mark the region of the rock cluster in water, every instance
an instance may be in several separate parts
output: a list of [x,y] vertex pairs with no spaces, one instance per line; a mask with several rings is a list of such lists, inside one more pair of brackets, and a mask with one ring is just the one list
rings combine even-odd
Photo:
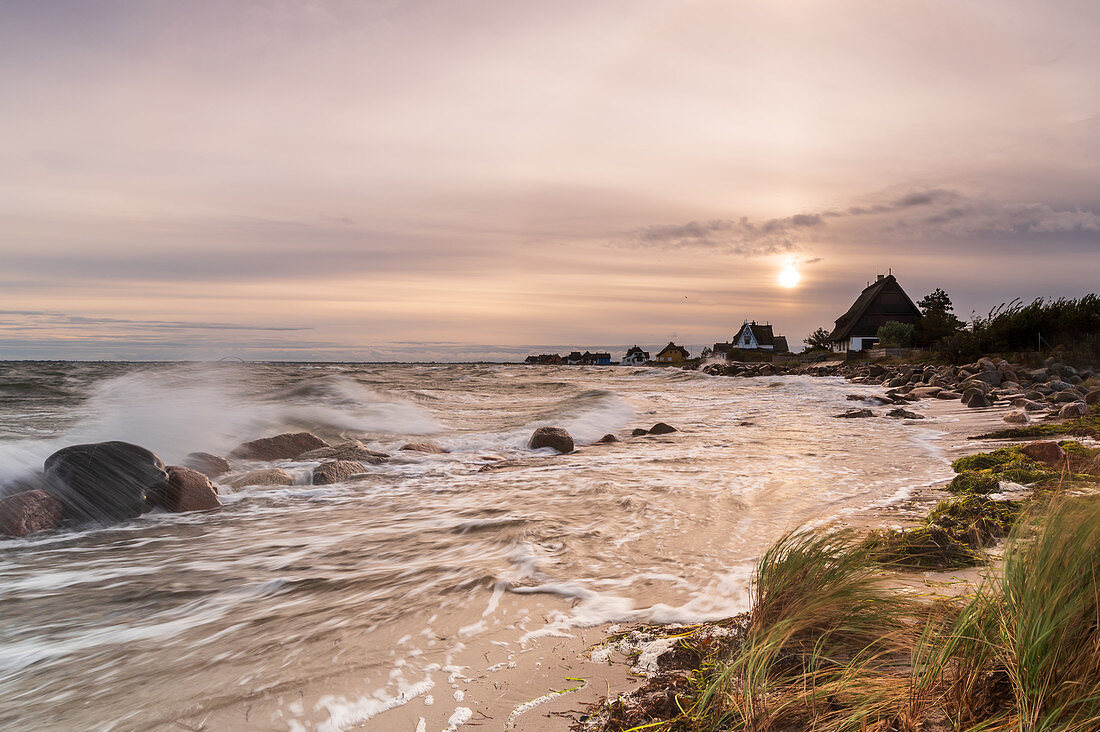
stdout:
[[[222,479],[224,485],[236,489],[252,486],[289,486],[295,481],[287,471],[277,466],[259,467],[234,475],[232,466],[226,458],[202,452],[189,453],[180,466],[166,465],[160,457],[146,448],[126,442],[113,441],[68,446],[47,457],[42,472],[33,479],[20,481],[20,491],[0,499],[0,536],[21,537],[40,531],[91,524],[108,525],[135,518],[157,508],[170,512],[207,511],[222,506],[214,479]],[[246,461],[303,460],[323,460],[311,473],[315,486],[343,482],[367,471],[365,463],[378,464],[390,457],[353,440],[333,446],[310,432],[282,434],[245,443],[230,451],[230,457]],[[418,443],[422,452],[443,451],[431,443]]]

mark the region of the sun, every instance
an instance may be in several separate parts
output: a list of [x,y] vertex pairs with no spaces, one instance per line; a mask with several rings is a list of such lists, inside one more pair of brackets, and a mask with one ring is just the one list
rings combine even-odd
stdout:
[[801,276],[793,264],[788,264],[780,272],[778,276],[778,281],[781,286],[785,288],[793,288],[799,284]]

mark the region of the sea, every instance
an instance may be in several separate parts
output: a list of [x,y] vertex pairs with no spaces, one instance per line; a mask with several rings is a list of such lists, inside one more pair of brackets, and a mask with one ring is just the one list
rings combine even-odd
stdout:
[[[756,559],[778,537],[799,527],[851,521],[906,501],[914,491],[950,477],[949,453],[958,438],[949,413],[918,421],[834,417],[854,405],[848,394],[879,395],[880,388],[809,376],[728,378],[671,368],[429,364],[221,363],[216,364],[0,362],[0,487],[33,475],[53,451],[71,444],[120,439],[148,447],[172,465],[194,450],[225,455],[241,442],[288,431],[310,431],[331,442],[355,438],[392,456],[350,483],[311,486],[312,462],[283,462],[295,485],[220,490],[223,507],[206,513],[151,513],[122,524],[0,540],[0,730],[238,729],[309,730],[376,729],[527,729],[492,694],[533,648],[610,624],[704,621],[745,611]],[[532,431],[545,424],[569,430],[578,448],[568,456],[527,447]],[[448,450],[441,455],[399,450],[408,442],[428,440]],[[630,437],[659,421],[678,429],[668,435]]]

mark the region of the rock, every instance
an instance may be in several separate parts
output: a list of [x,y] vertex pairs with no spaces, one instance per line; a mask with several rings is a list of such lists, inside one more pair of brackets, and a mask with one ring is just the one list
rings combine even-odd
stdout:
[[936,398],[944,400],[961,400],[962,396],[961,392],[950,390],[945,390],[937,394]]
[[935,386],[925,386],[912,389],[909,394],[918,398],[936,398],[943,390],[941,387]]
[[1061,392],[1065,390],[1072,389],[1073,385],[1065,381],[1059,380],[1051,380],[1046,385],[1055,392]]
[[909,383],[908,377],[904,376],[898,376],[886,382],[885,386],[889,388],[895,388],[903,386]]
[[618,437],[613,434],[608,433],[610,434],[606,434],[597,441],[598,444],[607,444],[619,442]]
[[184,467],[192,469],[201,473],[207,477],[213,479],[232,471],[230,463],[224,458],[207,453],[201,452],[194,452],[187,455],[182,462]]
[[268,461],[277,460],[294,460],[304,453],[330,446],[327,442],[311,433],[305,432],[281,434],[244,443],[230,452],[229,457],[244,459]]
[[62,517],[63,509],[61,502],[57,498],[42,490],[31,490],[7,496],[0,501],[0,535],[11,537],[23,537],[35,532],[54,529],[59,525]]
[[406,451],[419,452],[433,454],[445,454],[447,451],[436,443],[423,441],[407,443],[400,448],[401,451]]
[[1082,396],[1074,390],[1069,389],[1067,390],[1061,391],[1054,395],[1053,396],[1053,402],[1058,403],[1067,404],[1071,402],[1077,402]]
[[643,428],[635,428],[632,432],[632,437],[636,437],[648,435],[648,430]]
[[1064,449],[1057,443],[1052,441],[1036,441],[1024,445],[1020,447],[1021,452],[1033,460],[1047,464],[1056,466],[1064,463],[1066,456]]
[[1100,404],[1100,389],[1089,392],[1086,396],[1084,401],[1088,405],[1093,405]]
[[149,492],[150,502],[171,512],[180,512],[210,510],[221,506],[217,491],[207,476],[199,471],[181,466],[167,466],[168,480],[164,485]]
[[913,412],[909,411],[903,408],[898,408],[888,412],[886,415],[888,417],[904,419],[924,419],[926,416]]
[[663,422],[658,422],[648,430],[648,435],[660,435],[673,433],[678,431],[677,429]]
[[873,417],[876,415],[869,409],[853,409],[838,415],[834,415],[835,418],[862,418]]
[[53,453],[44,463],[46,488],[59,500],[63,507],[63,517],[81,522],[92,521],[107,524],[135,518],[148,509],[146,498],[148,491],[161,487],[168,477],[163,461],[150,450],[125,442],[112,441],[70,446]]
[[347,481],[352,476],[366,472],[366,467],[359,462],[342,460],[323,463],[315,468],[312,473],[312,485],[328,485]]
[[1012,424],[1025,424],[1030,421],[1026,412],[1022,409],[1015,409],[1004,415],[1003,420],[1004,422]]
[[971,376],[967,381],[979,381],[984,382],[992,386],[1000,386],[1002,381],[1001,376],[1001,372],[995,369],[991,371],[982,371]]
[[370,449],[357,439],[340,443],[334,446],[320,448],[303,453],[298,456],[297,460],[344,460],[376,465],[386,461],[390,456],[386,453]]
[[981,391],[985,394],[989,394],[993,391],[994,387],[987,383],[987,382],[975,379],[968,379],[960,384],[959,388],[963,389],[964,391],[974,389]]
[[239,489],[250,486],[288,486],[293,484],[293,480],[289,473],[280,468],[269,468],[249,472],[229,480],[227,484],[235,489]]
[[1059,418],[1076,418],[1084,415],[1088,413],[1088,406],[1083,402],[1074,402],[1063,405],[1058,414]]
[[991,405],[990,401],[982,391],[978,389],[969,389],[963,394],[962,401],[967,407],[976,408],[987,407]]
[[537,449],[548,447],[555,449],[560,453],[568,453],[574,451],[574,440],[566,430],[556,427],[539,427],[533,433],[528,445],[532,449]]

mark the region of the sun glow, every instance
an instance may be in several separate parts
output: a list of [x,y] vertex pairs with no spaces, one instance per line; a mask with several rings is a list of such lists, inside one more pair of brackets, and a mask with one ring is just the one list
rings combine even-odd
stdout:
[[792,263],[784,267],[780,272],[778,276],[778,281],[781,286],[785,288],[792,288],[798,285],[802,277]]

